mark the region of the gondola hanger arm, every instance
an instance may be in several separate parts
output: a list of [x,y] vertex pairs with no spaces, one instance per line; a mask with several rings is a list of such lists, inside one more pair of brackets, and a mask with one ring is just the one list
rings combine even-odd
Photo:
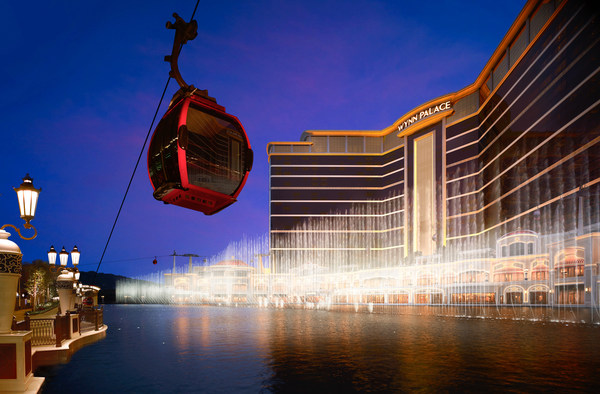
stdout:
[[175,29],[175,36],[171,55],[165,56],[165,61],[169,62],[171,66],[170,76],[176,80],[183,91],[193,91],[195,88],[189,85],[183,80],[178,67],[178,60],[181,49],[187,41],[195,39],[197,35],[197,21],[192,19],[189,23],[184,21],[177,13],[174,13],[175,23],[167,21],[166,25],[167,29]]

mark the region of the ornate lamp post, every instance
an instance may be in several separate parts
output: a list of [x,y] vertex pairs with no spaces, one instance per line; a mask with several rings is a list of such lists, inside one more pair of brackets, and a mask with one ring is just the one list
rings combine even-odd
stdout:
[[24,240],[33,240],[37,235],[37,231],[30,221],[34,219],[37,205],[38,197],[41,189],[36,189],[33,185],[32,179],[28,174],[23,178],[23,182],[18,188],[14,188],[17,194],[20,212],[20,217],[25,221],[24,228],[34,230],[34,234],[30,237],[26,237],[22,235],[19,228],[11,224],[6,224],[0,227],[0,334],[11,333],[12,317],[14,312],[15,302],[14,297],[16,293],[22,267],[21,263],[22,259],[22,254],[20,249],[17,244],[9,240],[10,233],[3,229],[10,227],[16,230],[17,234]]
[[[50,266],[50,271],[54,273],[59,272],[56,283],[56,287],[59,295],[61,315],[65,315],[67,311],[73,309],[76,290],[76,283],[79,278],[80,273],[77,267],[80,257],[80,252],[76,245],[71,252],[71,256],[73,267],[67,267],[69,255],[64,246],[58,254],[52,245],[48,253],[48,259]],[[57,254],[59,257],[60,266],[56,266],[56,260]]]

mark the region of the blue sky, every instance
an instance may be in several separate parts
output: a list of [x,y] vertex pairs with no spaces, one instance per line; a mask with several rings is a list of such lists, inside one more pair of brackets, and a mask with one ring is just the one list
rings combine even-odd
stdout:
[[[243,123],[255,153],[254,167],[237,203],[213,217],[153,200],[144,154],[100,270],[134,277],[169,267],[173,260],[159,257],[159,266],[152,266],[152,258],[176,252],[210,255],[220,252],[231,242],[268,233],[268,166],[265,144],[272,141],[297,141],[305,129],[382,129],[422,103],[472,84],[524,5],[524,0],[495,3],[476,1],[205,1],[197,7],[198,37],[183,48],[179,64],[185,81],[205,90]],[[188,21],[196,1],[121,1],[1,2],[0,11],[4,20],[0,28],[3,54],[0,110],[4,121],[1,129],[0,222],[21,225],[14,188],[28,171],[42,191],[34,224],[40,233],[34,241],[23,241],[15,234],[10,238],[21,246],[24,261],[47,258],[49,246],[72,248],[76,244],[82,253],[80,270],[95,270],[168,76],[169,66],[162,58],[171,52],[174,31],[164,27],[174,11]],[[178,88],[172,80],[166,93],[169,99]],[[159,117],[167,110],[164,101]]]

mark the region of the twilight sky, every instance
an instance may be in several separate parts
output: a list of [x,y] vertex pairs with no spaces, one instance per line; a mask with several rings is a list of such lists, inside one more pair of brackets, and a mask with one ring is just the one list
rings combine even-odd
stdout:
[[[417,105],[472,84],[522,8],[525,0],[509,0],[498,3],[478,1],[280,1],[258,0],[250,1],[201,1],[197,11],[198,37],[183,47],[179,62],[182,77],[190,84],[205,90],[243,123],[255,154],[254,167],[237,203],[213,216],[154,201],[147,171],[145,150],[100,271],[136,277],[172,266],[171,252],[211,255],[222,251],[231,241],[262,236],[268,232],[268,165],[265,145],[272,141],[297,141],[305,129],[384,129]],[[86,1],[7,1],[0,3],[2,63],[1,127],[0,222],[22,226],[14,191],[27,171],[34,179],[34,186],[43,188],[34,224],[40,234],[32,241],[23,241],[10,229],[11,239],[21,247],[24,262],[46,258],[50,245],[71,250],[74,244],[82,251],[80,270],[95,270],[168,76],[169,66],[162,58],[171,52],[174,32],[164,27],[175,11],[188,22],[197,1]],[[158,117],[162,116],[177,85],[172,79]],[[152,265],[153,256],[159,256],[157,266]]]

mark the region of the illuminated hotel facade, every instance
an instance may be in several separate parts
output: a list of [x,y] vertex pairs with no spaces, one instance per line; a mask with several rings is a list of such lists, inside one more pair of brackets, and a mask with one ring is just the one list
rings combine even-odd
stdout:
[[305,131],[298,142],[273,142],[268,144],[270,171],[270,262],[273,273],[284,276],[310,269],[322,277],[338,275],[347,279],[327,279],[329,285],[315,285],[312,294],[326,294],[340,302],[427,303],[475,303],[508,304],[521,303],[599,305],[598,272],[600,261],[600,34],[597,8],[592,0],[529,1],[473,84],[457,92],[434,99],[410,111],[384,130],[362,131]]

